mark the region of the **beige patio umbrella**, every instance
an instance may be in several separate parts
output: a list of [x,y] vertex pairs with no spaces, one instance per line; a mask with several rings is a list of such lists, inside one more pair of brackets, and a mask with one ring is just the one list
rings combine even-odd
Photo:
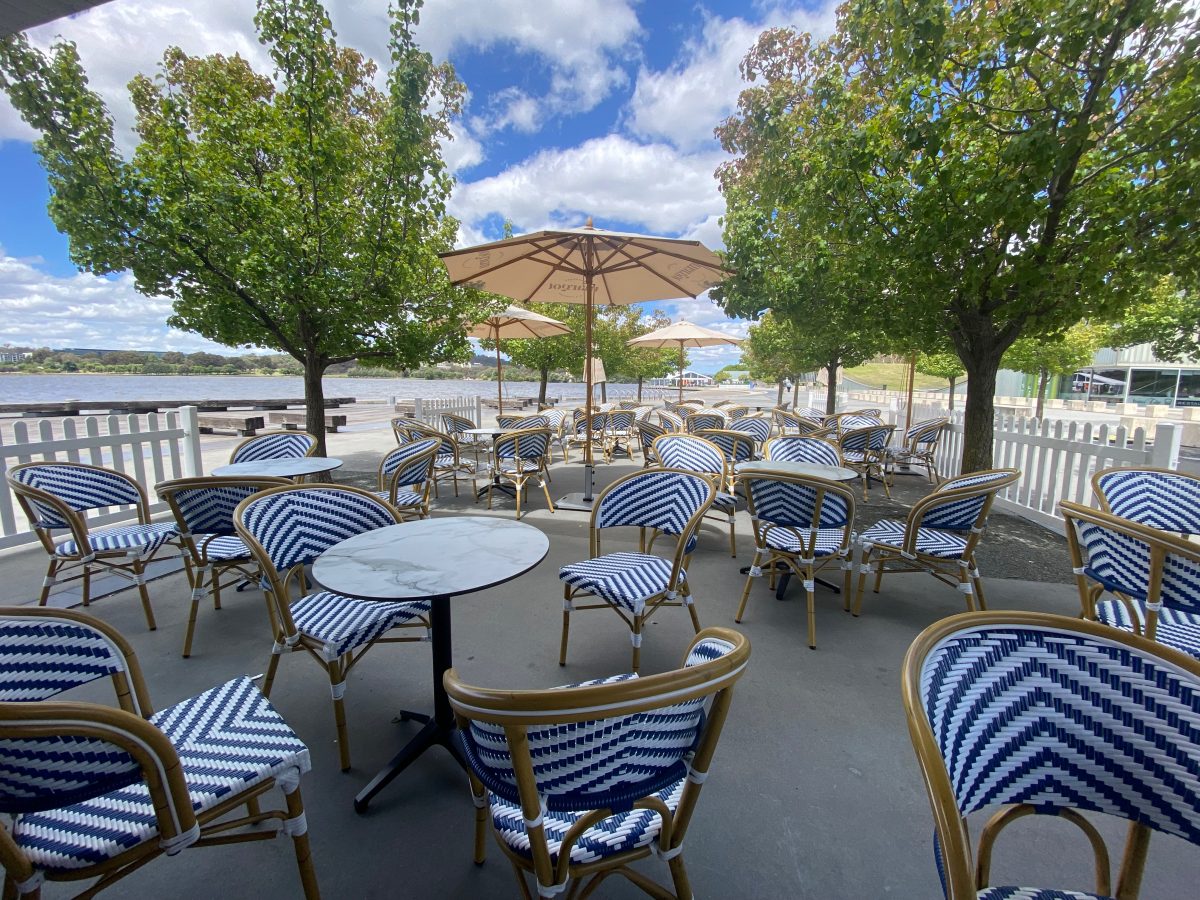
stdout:
[[495,341],[496,351],[498,394],[498,415],[503,415],[502,368],[500,342],[504,339],[524,339],[550,337],[570,333],[571,329],[562,322],[518,306],[509,307],[469,327],[467,331],[468,337]]
[[743,339],[731,336],[685,321],[680,321],[627,341],[627,345],[646,348],[669,348],[678,346],[679,354],[680,375],[678,380],[679,400],[682,400],[685,348],[724,345],[737,345],[743,343]]
[[[584,228],[542,231],[441,254],[453,284],[466,284],[524,302],[534,301],[585,304],[585,376],[587,407],[591,408],[592,396],[591,358],[593,313],[595,304],[623,304],[697,296],[721,282],[727,274],[717,254],[699,242],[595,229],[589,220]],[[593,471],[590,415],[586,417],[585,486],[583,494],[566,498],[566,508],[591,509]]]

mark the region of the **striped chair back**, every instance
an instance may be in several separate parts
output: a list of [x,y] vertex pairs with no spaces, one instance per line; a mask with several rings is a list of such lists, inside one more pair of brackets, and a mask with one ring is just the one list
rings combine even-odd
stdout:
[[312,455],[315,451],[318,441],[313,435],[300,432],[276,432],[249,438],[234,448],[229,462],[234,463],[303,457]]
[[393,449],[383,458],[378,471],[378,490],[387,490],[391,487],[416,486],[423,485],[433,477],[433,470],[442,441],[436,438],[423,438]]
[[120,472],[86,464],[47,462],[16,465],[6,474],[11,490],[27,507],[27,511],[35,526],[42,529],[59,529],[71,527],[72,514],[105,507],[134,505],[144,509],[145,501],[141,488],[133,478]]
[[523,423],[526,417],[523,415],[517,415],[498,415],[496,419],[497,427],[508,430],[519,429],[525,427]]
[[[1132,825],[1119,883],[1139,884],[1145,855],[1129,851],[1153,829],[1200,844],[1200,782],[1195,761],[1200,758],[1200,731],[1179,724],[1200,721],[1200,663],[1174,650],[1103,625],[1053,615],[1013,611],[953,615],[927,628],[910,647],[903,666],[902,693],[910,732],[935,815],[934,854],[946,895],[954,900],[984,896],[1068,896],[1056,891],[984,890],[995,832],[980,840],[979,879],[964,816],[993,805],[1026,804],[1037,814],[1060,815],[1069,808],[1129,819]],[[1107,852],[1098,833],[1085,828],[1105,852],[1103,873],[1107,881]]]
[[397,445],[402,445],[409,442],[413,438],[413,433],[409,428],[416,420],[405,417],[395,417],[390,420],[392,430]]
[[[602,434],[608,414],[605,412],[596,412],[591,415],[591,428],[593,435],[598,436]],[[586,418],[581,410],[577,410],[578,415],[573,416],[576,437],[586,435],[587,425]]]
[[874,418],[879,418],[882,413],[882,408],[864,408],[855,410],[852,412],[856,415]]
[[[913,507],[913,513],[920,509],[919,526],[954,531],[977,531],[983,529],[987,514],[997,493],[1018,480],[1020,473],[1017,469],[998,469],[972,473],[949,479],[938,486],[934,491]],[[914,518],[910,512],[910,521]]]
[[720,448],[706,439],[698,436],[669,433],[654,440],[653,449],[663,467],[681,469],[720,477],[720,483],[724,484],[726,472],[726,459]]
[[609,411],[605,417],[605,428],[608,433],[619,433],[626,434],[632,431],[636,416],[633,411],[629,410]]
[[539,415],[544,418],[552,430],[557,430],[567,417],[567,411],[559,409],[547,409],[540,412]]
[[811,477],[764,473],[742,475],[742,482],[746,486],[748,508],[753,519],[768,529],[776,526],[799,532],[802,546],[807,543],[809,529],[844,528],[848,530],[853,521],[855,506],[854,495],[850,489],[838,483]]
[[732,405],[724,408],[724,411],[730,420],[737,420],[749,415],[751,409],[747,406],[741,405]]
[[638,407],[640,401],[634,400],[622,400],[617,402],[617,410],[633,410]]
[[447,433],[456,437],[466,431],[474,429],[478,426],[470,419],[456,414],[448,413],[443,413],[441,416],[442,430]]
[[729,466],[754,459],[755,444],[753,438],[748,435],[735,431],[724,429],[703,429],[695,434],[711,442],[721,449]]
[[647,405],[639,405],[634,410],[636,421],[648,421],[651,415],[654,411],[654,407]]
[[672,468],[642,470],[616,481],[601,493],[594,506],[592,518],[593,529],[628,526],[651,528],[675,536],[686,536],[714,497],[714,489],[709,479],[691,472]]
[[547,428],[551,428],[551,421],[549,417],[540,413],[527,416],[521,419],[517,427],[522,429]]
[[764,416],[753,415],[734,419],[726,426],[726,430],[733,431],[749,435],[756,443],[761,445],[769,439],[772,428],[771,421]]
[[291,483],[287,478],[252,478],[208,476],[167,481],[156,485],[156,492],[171,508],[182,536],[185,540],[194,536],[205,535],[229,536],[235,534],[233,518],[234,511],[241,502],[259,491]]
[[1154,528],[1190,536],[1200,534],[1200,477],[1178,471],[1147,468],[1109,468],[1096,473],[1092,478],[1093,489],[1103,509],[1115,515]]
[[694,434],[700,430],[713,429],[721,429],[725,428],[726,418],[722,413],[715,411],[705,411],[689,414],[685,420],[685,431]]
[[823,424],[828,415],[822,410],[810,407],[807,407],[792,411],[796,417]]
[[865,426],[846,430],[841,430],[838,443],[842,451],[852,450],[862,452],[881,453],[887,446],[895,427],[891,425],[870,424]]
[[664,409],[658,411],[658,415],[661,425],[666,431],[673,432],[680,432],[684,430],[685,423],[683,418],[677,414],[668,410]]
[[548,450],[551,434],[548,428],[540,429],[523,429],[503,433],[497,437],[495,444],[495,455],[498,460],[508,459],[537,460],[545,456]]
[[773,461],[791,461],[836,466],[842,466],[842,457],[837,445],[827,439],[802,436],[789,435],[774,438],[767,442],[764,448],[764,458]]
[[662,435],[667,433],[666,429],[660,426],[651,423],[647,421],[639,421],[636,426],[642,451],[648,461],[655,459],[653,452],[653,442]]
[[882,420],[877,416],[871,416],[858,413],[851,414],[839,415],[836,419],[836,426],[840,432],[843,432],[875,426],[882,425]]
[[905,433],[905,440],[913,449],[920,447],[927,448],[931,445],[936,445],[945,427],[950,421],[946,418],[934,418],[914,423]]
[[280,589],[280,595],[285,596],[277,576],[299,565],[309,564],[334,544],[360,533],[398,523],[398,517],[391,507],[369,492],[344,485],[313,484],[275,488],[242,502],[235,512],[235,527],[269,577]]

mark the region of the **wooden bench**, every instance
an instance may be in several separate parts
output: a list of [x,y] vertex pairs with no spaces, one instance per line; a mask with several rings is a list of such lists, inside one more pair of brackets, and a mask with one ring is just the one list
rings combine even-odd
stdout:
[[200,433],[212,433],[217,430],[226,431],[232,431],[241,436],[254,436],[257,430],[264,428],[264,417],[259,415],[213,414],[205,413],[200,413],[196,415]]
[[[303,411],[273,412],[268,412],[268,421],[274,425],[279,425],[288,430],[304,429],[307,424],[307,413]],[[324,426],[327,433],[337,433],[339,428],[347,425],[347,416],[343,414],[325,414],[324,419]]]

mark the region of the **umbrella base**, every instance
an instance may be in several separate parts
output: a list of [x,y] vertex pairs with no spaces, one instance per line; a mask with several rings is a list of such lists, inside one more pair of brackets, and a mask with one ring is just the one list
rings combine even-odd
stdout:
[[585,497],[584,492],[576,492],[567,495],[555,501],[555,506],[556,510],[566,510],[585,511],[589,512],[594,508],[595,497]]

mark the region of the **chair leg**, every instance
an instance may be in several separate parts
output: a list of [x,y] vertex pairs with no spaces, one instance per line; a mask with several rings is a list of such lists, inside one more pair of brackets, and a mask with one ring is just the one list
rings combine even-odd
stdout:
[[214,610],[221,610],[221,587],[219,579],[219,572],[215,565],[212,568],[212,580],[213,606]]
[[691,595],[690,586],[686,580],[682,580],[679,586],[679,593],[683,602],[689,613],[695,632],[698,633],[701,631],[701,626],[695,606],[694,600]]
[[156,624],[145,582],[145,569],[144,562],[140,559],[135,559],[132,565],[141,601],[149,630],[156,630]]
[[[306,828],[301,831],[291,833],[297,864],[305,899],[310,900],[319,900],[320,893],[312,861],[310,844]],[[285,799],[289,821],[303,821],[304,807],[298,784],[290,793],[285,793]]]
[[805,574],[804,585],[807,597],[807,615],[808,645],[810,649],[815,649],[816,645],[815,640],[815,583],[811,566]]
[[[542,482],[542,486],[546,499],[548,508],[551,513],[555,513],[555,508],[549,492],[545,478]],[[548,480],[548,471],[546,474]]]
[[204,595],[204,583],[208,567],[201,566],[196,568],[195,580],[192,590],[189,616],[185,632],[184,646],[182,654],[183,658],[190,658],[200,598]]
[[492,509],[492,500],[494,480],[488,482],[487,497],[488,503],[487,507],[488,511]]
[[843,562],[843,582],[842,595],[844,611],[849,612],[851,608],[852,581],[854,550],[853,546],[847,551],[847,555]]
[[90,607],[91,575],[91,569],[89,564],[85,564],[83,570],[81,581],[81,588],[82,606],[86,607]]
[[275,677],[280,657],[280,652],[272,652],[265,675],[261,691],[265,697],[269,697]]
[[473,862],[478,866],[483,865],[486,860],[486,833],[489,816],[487,793],[483,784],[471,773],[469,777],[472,798],[475,806]]
[[976,608],[982,611],[988,609],[983,589],[983,582],[976,563],[973,557],[970,561],[970,567],[969,572],[975,595],[976,601]]
[[735,514],[729,514],[729,529],[730,537],[731,557],[736,558],[736,544],[735,521]]
[[[737,611],[735,615],[735,623],[741,623],[744,615],[753,582],[756,576],[748,573]],[[756,549],[754,558],[750,569],[752,574],[754,569],[760,567],[760,552]]]
[[861,551],[857,588],[854,606],[851,614],[856,617],[860,614],[866,587],[866,576],[871,560],[871,545],[863,543]]
[[676,897],[680,900],[693,900],[693,895],[685,865],[682,855],[677,855],[668,862]]
[[518,479],[514,481],[514,487],[516,510],[516,519],[519,521],[521,517],[521,498],[524,486],[524,479]]
[[38,605],[43,607],[47,604],[50,591],[56,582],[56,576],[58,569],[56,559],[51,556],[44,579]]
[[959,565],[958,574],[959,589],[965,596],[966,609],[969,612],[976,610],[972,586],[966,565]]
[[564,586],[564,600],[562,630],[560,645],[560,654],[559,665],[565,667],[568,643],[570,615],[571,611],[570,586]]
[[634,616],[631,633],[632,657],[631,669],[634,674],[639,673],[640,661],[640,653],[644,621],[641,615]]
[[340,659],[329,664],[328,668],[339,751],[339,758],[341,770],[346,772],[350,767],[350,753],[346,723],[345,709],[343,696],[345,688],[345,668]]

